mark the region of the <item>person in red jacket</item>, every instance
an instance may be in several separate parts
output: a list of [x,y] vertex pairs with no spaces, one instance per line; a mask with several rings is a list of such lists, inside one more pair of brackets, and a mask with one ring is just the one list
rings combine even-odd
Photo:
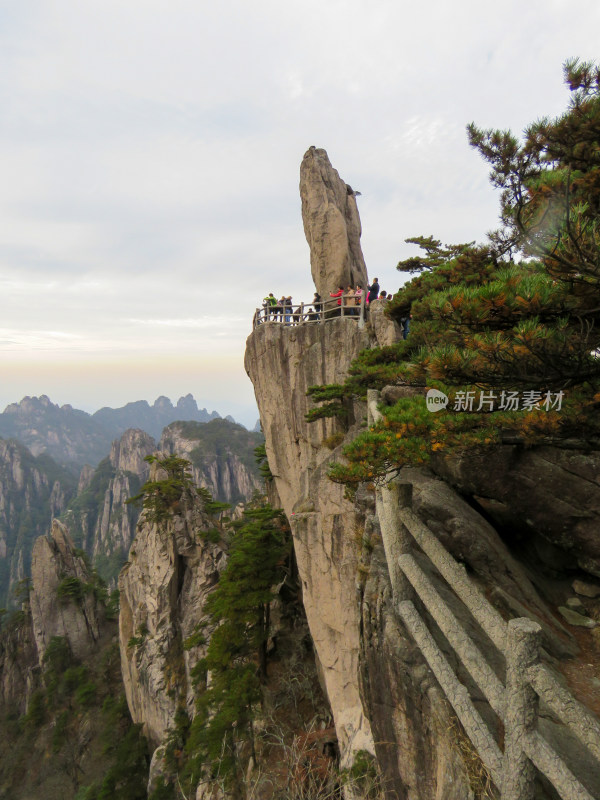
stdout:
[[335,316],[341,314],[342,297],[344,292],[343,286],[339,286],[337,293],[330,293],[330,297],[334,298],[338,298],[337,301],[337,306],[340,308],[336,311],[331,313],[330,316]]

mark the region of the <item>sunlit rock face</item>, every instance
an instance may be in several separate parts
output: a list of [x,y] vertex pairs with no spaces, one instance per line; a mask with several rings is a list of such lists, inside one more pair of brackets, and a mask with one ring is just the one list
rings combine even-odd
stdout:
[[363,289],[367,286],[367,271],[360,244],[361,224],[353,189],[341,179],[338,173],[332,166],[324,149],[312,147],[305,153],[300,170],[300,190],[304,230],[310,249],[311,272],[317,290],[324,298],[340,286],[361,285]]
[[263,441],[261,436],[246,430],[240,425],[224,420],[215,420],[205,424],[197,423],[175,422],[164,429],[158,448],[164,454],[177,455],[190,461],[194,482],[198,485],[208,488],[214,499],[233,504],[248,501],[255,492],[261,492],[264,486],[255,461],[254,448]]
[[[343,458],[342,447],[355,438],[367,420],[363,403],[348,403],[346,424],[334,418],[309,424],[304,416],[314,407],[306,392],[310,386],[344,382],[353,359],[365,348],[392,344],[400,338],[400,329],[384,315],[385,303],[374,303],[364,329],[352,318],[332,318],[320,324],[289,326],[274,323],[257,326],[246,342],[245,368],[254,386],[276,496],[290,519],[308,623],[339,738],[342,763],[351,764],[356,750],[375,752],[388,795],[413,800],[461,800],[472,795],[470,767],[458,743],[461,736],[453,713],[422,655],[397,615],[372,487],[362,486],[352,503],[326,475],[331,463]],[[466,565],[472,579],[505,617],[527,615],[541,623],[546,650],[552,659],[569,661],[577,657],[577,642],[538,593],[527,569],[513,556],[495,528],[450,486],[460,480],[444,481],[429,470],[403,468],[400,475],[413,486],[413,508],[453,556]],[[348,232],[347,217],[354,218],[355,198],[333,169],[324,150],[309,149],[300,168],[303,221],[311,252],[311,268],[317,290],[326,297],[337,285],[366,281],[363,259],[352,256],[360,235],[358,213]],[[502,672],[502,659],[469,616],[459,599],[451,596],[436,570],[421,559],[420,565],[495,669]],[[444,638],[429,620],[436,642],[458,672],[492,731],[497,721]],[[555,724],[545,720],[540,724],[573,755],[571,744]],[[395,386],[382,393],[384,403],[418,390]],[[480,482],[490,478],[480,464]],[[462,489],[469,478],[461,471]]]
[[[132,720],[144,726],[144,732],[155,748],[163,741],[169,727],[173,727],[178,702],[183,698],[192,717],[194,712],[194,697],[190,671],[206,651],[204,645],[184,650],[183,643],[196,627],[205,623],[204,604],[226,560],[221,545],[206,541],[201,533],[215,524],[204,514],[201,501],[190,492],[183,496],[179,505],[179,513],[158,524],[147,521],[143,514],[126,563],[119,576],[120,605],[119,634],[123,682]],[[154,466],[153,479],[159,474]]]
[[[76,551],[65,526],[54,519],[50,537],[40,537],[35,542],[32,555],[31,574],[32,587],[30,601],[33,629],[40,665],[51,639],[56,636],[66,638],[75,657],[82,659],[92,651],[99,639],[102,611],[92,591],[85,591],[85,585],[90,583],[91,576],[84,560]],[[70,579],[71,590],[60,592],[66,586],[65,582]]]
[[144,459],[154,451],[156,446],[152,437],[140,429],[129,429],[117,440],[112,443],[110,455],[112,474],[105,491],[102,505],[98,510],[98,515],[93,536],[93,554],[95,558],[100,554],[107,556],[113,553],[126,553],[134,539],[139,510],[135,507],[127,504],[128,499],[133,496],[147,479],[149,474],[149,465]]
[[310,424],[304,418],[311,404],[305,393],[310,385],[343,381],[350,362],[369,342],[368,334],[349,318],[339,318],[322,325],[308,325],[291,328],[277,324],[259,326],[247,341],[245,365],[255,388],[270,467],[282,505],[291,524],[298,567],[302,581],[304,606],[328,698],[333,712],[343,757],[350,759],[353,751],[373,748],[369,724],[365,716],[358,687],[360,618],[357,590],[357,550],[355,532],[358,523],[354,505],[344,498],[344,489],[327,478],[326,471],[332,453],[322,441],[335,434],[344,436],[337,420],[323,420]]

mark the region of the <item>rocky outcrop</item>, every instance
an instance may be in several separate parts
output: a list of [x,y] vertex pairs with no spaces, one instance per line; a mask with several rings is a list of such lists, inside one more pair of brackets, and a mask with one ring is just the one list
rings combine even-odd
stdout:
[[78,554],[66,529],[59,521],[53,520],[50,537],[42,536],[37,539],[33,548],[30,585],[21,592],[21,609],[10,614],[0,634],[0,708],[25,713],[33,690],[38,687],[46,650],[53,637],[66,638],[75,659],[82,659],[95,654],[104,620],[104,612],[95,595],[93,578],[84,559]]
[[173,423],[166,428],[158,446],[152,437],[140,429],[129,429],[117,440],[112,443],[110,454],[91,475],[84,469],[79,479],[81,490],[64,517],[75,540],[90,554],[104,579],[113,587],[135,536],[140,507],[126,502],[137,494],[150,475],[150,466],[145,460],[150,454],[177,455],[191,461],[195,484],[208,488],[216,500],[233,504],[250,499],[255,491],[261,491],[261,481],[254,455],[254,448],[263,441],[262,435],[248,432],[244,427],[223,419],[216,419],[207,423],[191,422]]
[[110,462],[113,472],[104,494],[104,500],[95,527],[92,552],[95,559],[100,555],[109,556],[114,553],[127,554],[135,535],[136,526],[139,516],[139,509],[127,504],[128,500],[138,492],[142,484],[149,478],[149,464],[143,459],[155,451],[156,445],[152,437],[141,430],[131,429],[111,445]]
[[600,578],[600,538],[597,533],[600,522],[600,453],[544,447],[538,447],[528,450],[512,445],[504,445],[482,455],[448,459],[438,456],[433,460],[433,467],[438,474],[464,494],[470,495],[500,529],[509,531],[514,538],[523,540],[535,556],[550,570],[561,572],[565,569],[580,569]]
[[[245,366],[254,385],[273,483],[292,528],[305,608],[324,684],[333,713],[343,762],[348,765],[357,749],[375,751],[388,795],[409,800],[460,800],[471,796],[472,754],[452,710],[396,612],[375,504],[373,487],[363,486],[353,503],[326,477],[329,464],[341,457],[341,446],[353,438],[367,419],[363,404],[347,405],[347,424],[330,419],[308,425],[304,416],[312,405],[305,395],[310,385],[343,383],[351,362],[362,348],[395,343],[401,331],[383,315],[383,304],[377,302],[363,331],[352,319],[328,319],[323,325],[287,327],[280,325],[258,326],[247,340]],[[510,552],[493,526],[450,486],[428,470],[403,469],[403,478],[414,486],[414,510],[459,561],[505,617],[528,616],[542,625],[544,648],[549,659],[565,659],[577,652],[578,642],[537,591],[526,568]],[[340,259],[336,253],[338,233],[322,235],[326,225],[329,181],[322,178],[323,218],[306,210],[311,206],[303,193],[303,218],[311,252],[311,264],[318,291],[325,295],[333,284],[353,281],[347,274],[340,279]],[[452,599],[434,569],[421,565],[499,674],[504,665],[457,599]],[[489,707],[433,624],[436,641],[458,672],[484,718],[494,727]],[[306,187],[329,163],[324,153],[310,149],[303,162],[301,187]],[[453,473],[455,485],[465,486],[468,480],[485,488],[490,483],[492,470],[480,464],[469,472],[462,468]],[[589,535],[585,513],[577,519],[581,542]],[[572,463],[561,468],[577,473],[582,467]],[[596,491],[589,481],[578,491]],[[555,488],[555,505],[565,496]]]
[[203,511],[201,500],[190,493],[180,500],[180,512],[162,524],[144,522],[143,516],[127,562],[119,576],[120,603],[119,632],[122,671],[126,695],[132,719],[144,725],[144,733],[155,747],[162,742],[169,727],[173,726],[178,703],[184,702],[193,717],[193,694],[190,671],[205,652],[205,645],[183,650],[183,641],[205,621],[204,606],[206,598],[218,579],[219,571],[225,563],[223,550],[220,545],[205,540],[201,533],[214,525]]
[[0,606],[12,605],[11,587],[29,574],[32,543],[47,531],[52,518],[62,513],[75,490],[75,479],[46,456],[36,457],[22,445],[12,440],[0,440]]
[[367,271],[360,244],[361,226],[354,190],[340,178],[338,172],[332,167],[325,149],[312,147],[305,153],[300,170],[300,189],[304,230],[310,249],[311,271],[316,288],[322,297],[328,297],[329,293],[337,290],[338,286],[361,285],[364,289],[367,285]]
[[35,684],[35,678],[39,665],[39,659],[29,611],[26,603],[25,610],[16,613],[14,618],[4,625],[0,634],[0,709],[10,709],[22,715],[27,707],[28,701]]
[[254,450],[264,440],[261,434],[247,431],[244,427],[228,420],[214,420],[205,424],[176,422],[168,426],[164,431],[159,444],[160,451],[166,454],[175,454],[189,460],[192,466],[193,479],[197,485],[208,488],[215,500],[235,504],[240,501],[248,501],[255,492],[261,492],[263,488],[261,479],[255,459]]
[[93,590],[92,577],[84,560],[76,551],[65,526],[54,519],[50,537],[41,537],[36,540],[32,554],[30,603],[33,629],[40,665],[51,638],[57,636],[67,638],[75,658],[84,658],[92,651],[99,639],[102,612]]
[[[281,502],[292,528],[305,609],[327,696],[333,712],[343,760],[351,761],[352,753],[361,749],[374,751],[368,720],[365,716],[358,686],[360,638],[360,622],[357,595],[358,550],[356,536],[359,521],[355,507],[344,498],[344,488],[330,482],[325,475],[332,453],[322,442],[335,434],[344,438],[340,424],[334,420],[323,420],[309,425],[304,417],[309,407],[306,392],[310,385],[342,382],[350,362],[369,343],[369,333],[360,330],[353,319],[339,318],[318,326],[309,325],[292,328],[275,325],[260,326],[247,340],[245,366],[253,383],[259,407],[269,463]],[[355,428],[362,422],[363,408],[349,423]]]
[[156,443],[147,433],[138,429],[130,429],[111,445],[110,455],[100,463],[94,471],[84,467],[80,475],[78,495],[63,516],[74,539],[93,559],[104,579],[111,583],[115,582],[119,570],[126,559],[126,555],[135,535],[135,531],[140,509],[126,501],[136,494],[149,475],[149,465],[144,459],[156,450]]
[[402,332],[401,328],[396,322],[385,315],[385,309],[388,302],[377,299],[369,304],[369,322],[376,340],[379,346],[384,346],[391,345],[398,341],[402,338]]

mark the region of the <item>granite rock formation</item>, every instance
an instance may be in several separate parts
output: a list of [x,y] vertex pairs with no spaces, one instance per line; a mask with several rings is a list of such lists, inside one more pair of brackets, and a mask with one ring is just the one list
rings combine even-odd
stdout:
[[142,430],[130,429],[112,444],[109,456],[102,461],[95,470],[87,466],[82,469],[77,496],[67,509],[63,517],[76,543],[92,557],[103,578],[112,585],[124,561],[134,536],[140,510],[126,501],[137,493],[149,474],[149,465],[143,459],[156,450],[156,442]]
[[30,573],[31,549],[36,538],[46,533],[53,517],[61,515],[75,491],[76,480],[46,455],[36,457],[21,444],[13,440],[0,440],[0,607],[13,604],[12,587]]
[[263,435],[248,431],[242,426],[228,420],[218,419],[205,424],[175,422],[168,426],[163,432],[158,449],[167,455],[174,454],[189,460],[192,466],[193,479],[197,485],[208,488],[215,499],[235,505],[238,501],[248,501],[254,492],[262,492],[262,481],[255,461],[254,448],[263,442]]
[[133,505],[127,505],[127,500],[138,492],[141,485],[147,480],[149,473],[149,465],[144,459],[156,449],[154,439],[142,430],[130,429],[118,440],[112,443],[109,459],[113,474],[105,491],[104,500],[97,519],[92,541],[92,554],[95,559],[101,554],[108,558],[112,553],[126,554],[134,538],[139,512]]
[[[30,602],[33,630],[40,663],[53,636],[65,637],[69,643],[75,658],[85,658],[95,646],[99,639],[102,611],[90,583],[91,575],[84,559],[76,552],[72,541],[64,525],[55,519],[52,524],[50,537],[41,537],[36,540],[32,553]],[[69,591],[61,593],[61,587],[66,588],[66,581],[71,581]]]
[[95,471],[83,468],[80,478],[80,492],[65,514],[64,518],[76,542],[90,554],[103,577],[112,587],[133,541],[139,516],[139,507],[127,503],[128,499],[137,494],[149,476],[150,468],[145,458],[153,453],[174,454],[190,460],[196,485],[208,487],[215,499],[235,504],[239,501],[247,501],[261,486],[253,450],[262,440],[262,436],[249,432],[241,426],[223,419],[216,419],[207,423],[191,422],[173,423],[166,428],[159,443],[141,429],[129,429],[112,444],[109,457],[103,460]]
[[[347,425],[331,418],[308,425],[304,417],[313,404],[305,397],[309,385],[343,382],[351,362],[363,348],[393,343],[401,333],[382,313],[374,313],[363,330],[350,318],[334,318],[321,325],[261,325],[247,339],[245,365],[254,386],[274,485],[292,528],[305,608],[327,697],[332,708],[343,764],[350,764],[357,750],[375,752],[388,795],[405,800],[457,800],[472,796],[470,768],[459,745],[461,735],[453,712],[395,610],[372,487],[363,487],[352,503],[341,488],[327,478],[327,468],[366,421],[366,408],[360,403],[348,404]],[[528,616],[541,623],[548,660],[570,659],[578,650],[577,640],[538,592],[527,569],[511,553],[493,526],[449,485],[428,470],[403,469],[403,478],[414,486],[414,510],[452,554],[468,567],[469,573],[505,617]],[[319,178],[321,166],[331,168],[324,152],[310,148],[302,164],[303,220],[311,251],[311,265],[317,290],[325,295],[334,285],[355,280],[346,273],[341,278],[339,251],[350,252],[350,233],[340,246],[341,224],[330,238],[323,233],[329,212],[328,180]],[[465,612],[451,599],[433,571],[428,575],[496,669],[503,669],[496,654]],[[478,689],[470,682],[443,638],[436,634],[440,648],[455,665],[483,717],[491,721],[490,710]],[[306,194],[309,178],[323,184],[311,196],[320,198],[321,214],[311,210]],[[464,471],[454,478],[457,485],[477,480],[476,470],[467,478]],[[491,476],[479,467],[479,482],[484,486]],[[588,534],[583,513],[580,526],[582,541]]]
[[[167,522],[159,524],[146,522],[142,514],[138,532],[130,550],[129,559],[119,575],[120,604],[119,635],[123,680],[132,720],[144,725],[144,732],[155,748],[163,741],[167,730],[173,726],[178,702],[183,700],[190,714],[194,716],[193,695],[190,670],[205,653],[204,644],[186,651],[182,643],[205,619],[203,612],[205,600],[218,579],[219,571],[226,561],[220,545],[205,540],[201,533],[214,525],[204,512],[201,500],[190,492],[181,498],[180,511]],[[152,475],[160,474],[155,464]]]
[[[343,488],[330,482],[325,475],[332,451],[323,446],[323,440],[341,431],[337,420],[323,420],[309,425],[305,419],[308,403],[306,392],[311,385],[343,381],[350,362],[368,343],[368,336],[351,318],[337,318],[324,325],[307,325],[293,328],[277,325],[261,325],[247,340],[245,367],[254,385],[266,441],[267,456],[282,506],[292,527],[296,557],[303,588],[303,601],[327,696],[333,711],[339,743],[346,762],[358,750],[374,750],[370,728],[363,709],[358,687],[359,631],[360,626],[356,572],[358,561],[355,531],[359,523],[355,508],[344,497]],[[363,418],[359,416],[351,421],[356,428]]]
[[447,459],[436,457],[433,465],[436,472],[461,492],[470,496],[495,523],[499,530],[509,531],[513,537],[520,540],[547,569],[561,572],[566,568],[579,569],[600,578],[600,538],[597,533],[600,522],[600,453],[550,447],[539,447],[529,450],[512,445],[502,445],[484,456],[473,455],[465,459]]
[[300,170],[300,192],[302,204],[302,216],[306,238],[309,245],[312,277],[318,292],[325,298],[339,286],[360,285],[365,289],[367,285],[367,271],[360,244],[361,226],[354,190],[340,178],[339,174],[332,166],[325,150],[313,146],[305,153]]
[[104,620],[103,606],[97,601],[93,588],[93,578],[85,560],[76,550],[65,526],[57,520],[52,520],[50,536],[40,536],[34,544],[29,587],[24,587],[21,597],[21,609],[14,612],[0,633],[0,707],[16,709],[20,714],[26,710],[32,691],[37,684],[47,648],[53,637],[65,637],[75,658],[81,659],[95,653]]

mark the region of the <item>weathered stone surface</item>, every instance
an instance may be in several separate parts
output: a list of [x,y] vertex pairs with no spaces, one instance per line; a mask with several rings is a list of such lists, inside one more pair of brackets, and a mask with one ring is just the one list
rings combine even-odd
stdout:
[[[75,481],[66,472],[35,458],[23,445],[16,441],[0,439],[0,561],[8,560],[8,564],[2,565],[0,583],[0,606],[9,606],[12,601],[11,587],[30,573],[31,548],[36,538],[45,534],[51,519],[61,514],[74,493]],[[58,471],[61,480],[55,479]]]
[[402,339],[402,331],[400,327],[396,322],[385,315],[385,309],[386,303],[380,300],[376,300],[369,304],[368,311],[368,316],[369,322],[372,327],[379,346],[386,346],[394,344]]
[[420,388],[407,385],[400,385],[396,386],[386,386],[381,391],[381,401],[386,405],[393,405],[400,399],[408,397],[412,397],[420,395],[424,397],[425,390]]
[[600,597],[600,585],[594,584],[579,580],[575,580],[572,585],[573,590],[580,595],[594,599],[595,598]]
[[32,623],[30,614],[26,612],[24,620],[22,624],[5,627],[0,634],[0,708],[11,708],[21,714],[25,712],[34,683],[34,674],[39,664],[38,653],[33,632]]
[[492,526],[445,482],[426,469],[405,467],[401,472],[401,480],[411,483],[413,487],[413,508],[419,516],[436,535],[440,541],[457,560],[468,565],[478,581],[488,585],[501,588],[539,615],[544,616],[549,612],[533,586],[524,568],[511,554]]
[[[438,454],[431,461],[435,472],[465,494],[491,500],[485,510],[499,526],[527,536],[543,537],[562,551],[562,565],[570,568],[578,566],[591,574],[600,576],[600,538],[597,533],[600,522],[600,452],[587,453],[548,447],[538,447],[527,450],[511,445],[505,445],[483,455],[470,454],[468,458],[454,457],[450,459]],[[538,554],[543,558],[544,554],[541,549]]]
[[[174,422],[164,430],[159,443],[159,450],[165,454],[175,454],[191,461],[194,482],[199,486],[207,487],[214,498],[223,502],[236,503],[240,500],[248,501],[256,491],[262,492],[262,482],[254,460],[253,449],[261,440],[253,433],[247,432],[240,426],[229,427],[229,436],[223,420],[209,423],[206,428],[198,426],[198,430],[202,432],[218,426],[223,429],[220,433],[219,447],[213,452],[207,448],[205,454],[202,458],[195,455],[203,448],[203,442],[195,437],[188,424]],[[235,435],[247,442],[232,440]]]
[[89,465],[84,465],[81,470],[78,483],[77,490],[78,494],[84,491],[89,486],[91,481],[94,474],[94,468]]
[[574,610],[566,606],[559,606],[558,610],[560,613],[569,624],[575,626],[589,628],[594,628],[597,624],[594,620],[581,614],[578,610]]
[[[328,699],[332,709],[343,760],[350,761],[352,752],[362,749],[373,751],[373,743],[358,690],[359,616],[356,576],[358,552],[355,541],[358,519],[354,506],[344,498],[344,489],[328,480],[326,472],[332,452],[322,445],[323,439],[340,430],[340,423],[332,419],[307,424],[305,414],[312,405],[306,396],[307,387],[318,384],[343,382],[350,362],[369,342],[369,333],[359,330],[354,320],[339,317],[321,325],[309,325],[292,328],[276,325],[259,326],[247,341],[245,367],[253,383],[259,407],[269,463],[282,505],[291,524],[297,561],[303,589],[303,600]],[[360,423],[365,409],[351,410],[351,424]]]
[[566,600],[565,605],[569,608],[585,616],[587,613],[586,609],[584,605],[579,598],[575,597],[571,597]]
[[324,149],[312,147],[305,153],[300,170],[300,192],[302,204],[302,216],[306,238],[310,247],[311,271],[317,291],[325,298],[339,286],[360,285],[366,289],[368,279],[367,272],[360,244],[361,226],[354,193],[332,166]]
[[98,514],[92,535],[91,548],[95,558],[99,555],[108,556],[114,553],[127,553],[134,538],[140,509],[126,503],[149,477],[149,464],[143,459],[155,451],[156,445],[152,436],[139,429],[129,429],[117,440],[112,443],[110,455],[110,462],[113,472],[104,494],[104,500]]
[[371,554],[362,596],[361,677],[361,694],[367,707],[375,741],[378,761],[391,796],[422,800],[462,800],[471,796],[467,769],[456,746],[458,730],[452,711],[430,670],[395,613],[385,555],[381,544],[376,544]]
[[160,524],[145,522],[142,516],[138,532],[130,550],[129,559],[119,575],[120,604],[119,633],[122,671],[126,695],[132,719],[144,725],[144,732],[155,747],[161,743],[169,726],[173,725],[178,699],[183,696],[193,716],[193,695],[189,671],[205,653],[204,645],[184,652],[182,644],[198,624],[205,621],[203,611],[206,598],[217,581],[219,571],[225,563],[223,551],[219,545],[204,541],[200,533],[213,525],[203,511],[199,498],[189,493],[180,500],[180,513]]
[[84,658],[93,650],[99,638],[99,631],[102,611],[91,591],[82,591],[79,597],[58,597],[58,587],[65,578],[73,578],[82,586],[91,580],[85,561],[75,553],[74,545],[64,525],[55,519],[52,524],[50,538],[40,537],[35,542],[32,556],[30,601],[33,629],[40,665],[52,636],[66,637],[76,658]]

